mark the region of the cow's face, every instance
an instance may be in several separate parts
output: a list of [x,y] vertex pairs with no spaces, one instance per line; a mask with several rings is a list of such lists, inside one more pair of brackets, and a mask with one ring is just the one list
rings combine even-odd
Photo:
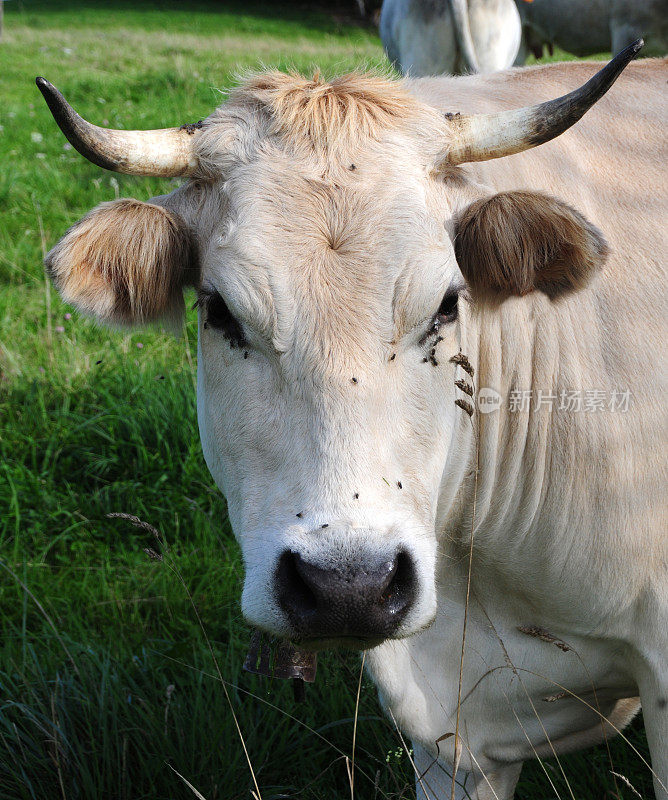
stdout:
[[280,635],[312,639],[353,640],[360,643],[411,633],[428,624],[434,615],[435,513],[454,428],[454,366],[448,359],[458,351],[461,313],[466,315],[465,282],[457,266],[452,243],[453,216],[441,184],[408,164],[377,169],[369,152],[324,177],[321,164],[259,158],[210,191],[223,214],[201,250],[198,398],[199,424],[206,461],[227,500],[233,528],[243,550],[246,572],[242,609],[251,623]]
[[[539,289],[552,294],[580,287],[606,254],[602,236],[575,211],[554,199],[522,191],[494,195],[467,182],[463,173],[437,164],[444,134],[442,118],[430,109],[417,110],[407,101],[397,124],[365,123],[367,96],[362,91],[355,114],[361,133],[349,121],[337,137],[315,125],[301,138],[284,132],[302,124],[300,116],[276,124],[277,113],[263,116],[255,106],[215,114],[201,132],[197,157],[201,174],[170,195],[147,204],[127,200],[101,206],[72,228],[48,256],[47,266],[65,297],[101,319],[133,322],[169,316],[181,306],[180,288],[191,281],[199,290],[198,415],[205,459],[228,502],[230,519],[243,551],[246,573],[242,604],[249,622],[272,633],[320,646],[333,643],[368,646],[387,638],[408,635],[431,623],[436,608],[435,569],[438,536],[434,526],[442,487],[456,459],[464,459],[457,437],[465,413],[456,404],[454,357],[474,330],[473,304]],[[320,123],[339,112],[323,101]]]

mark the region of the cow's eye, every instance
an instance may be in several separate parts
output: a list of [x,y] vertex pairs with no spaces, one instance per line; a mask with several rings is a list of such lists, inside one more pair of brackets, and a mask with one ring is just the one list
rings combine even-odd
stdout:
[[442,324],[456,320],[458,311],[458,293],[454,292],[445,295],[439,307],[436,317],[437,321]]
[[245,345],[245,339],[242,327],[232,314],[220,293],[216,291],[202,289],[199,293],[196,305],[203,309],[205,314],[205,326],[220,330],[230,342],[232,347]]

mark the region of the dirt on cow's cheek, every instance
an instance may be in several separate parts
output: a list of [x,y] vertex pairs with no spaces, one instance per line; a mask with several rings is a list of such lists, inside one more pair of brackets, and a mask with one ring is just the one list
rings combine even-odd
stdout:
[[295,700],[299,702],[304,700],[304,682],[311,683],[315,681],[317,666],[317,653],[299,648],[290,642],[271,637],[256,630],[252,635],[247,655],[243,667],[246,671],[259,675],[272,678],[288,679],[293,681]]

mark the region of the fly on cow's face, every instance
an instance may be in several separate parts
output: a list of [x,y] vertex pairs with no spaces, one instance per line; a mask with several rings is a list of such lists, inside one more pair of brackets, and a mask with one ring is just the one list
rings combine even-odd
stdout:
[[[203,309],[205,316],[204,328],[212,328],[221,331],[228,340],[232,348],[241,347],[247,343],[241,326],[232,314],[219,292],[213,289],[201,288],[198,293],[198,297],[194,306]],[[248,358],[246,351],[243,358]]]

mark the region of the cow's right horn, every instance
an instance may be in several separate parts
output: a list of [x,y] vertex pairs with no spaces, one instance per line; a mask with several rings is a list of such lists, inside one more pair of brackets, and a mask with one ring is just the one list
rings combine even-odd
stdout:
[[43,95],[58,125],[71,144],[86,158],[98,166],[121,173],[149,176],[173,177],[193,174],[196,164],[192,144],[199,124],[167,129],[127,131],[102,128],[89,123],[76,113],[58,90],[44,78],[38,77],[35,82]]
[[565,131],[574,124],[605,94],[628,64],[637,54],[643,45],[643,40],[639,39],[621,52],[581,87],[559,98],[532,106],[490,114],[464,115],[448,115],[452,139],[442,161],[454,165],[468,162],[483,161],[521,152],[549,141]]

